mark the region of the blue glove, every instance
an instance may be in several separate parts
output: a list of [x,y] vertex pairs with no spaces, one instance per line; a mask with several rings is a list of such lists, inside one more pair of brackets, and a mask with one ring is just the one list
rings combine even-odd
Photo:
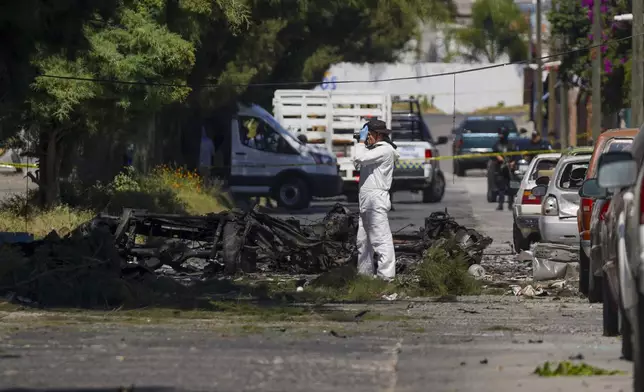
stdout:
[[366,125],[360,130],[359,135],[359,140],[362,142],[366,141],[368,133],[368,126]]

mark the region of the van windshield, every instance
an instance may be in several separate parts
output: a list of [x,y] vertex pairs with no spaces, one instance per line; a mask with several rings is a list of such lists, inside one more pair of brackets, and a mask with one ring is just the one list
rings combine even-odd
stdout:
[[288,139],[294,141],[298,145],[304,145],[298,138],[293,135],[290,131],[286,129],[276,120],[269,113],[265,113],[264,119],[269,125],[283,136]]

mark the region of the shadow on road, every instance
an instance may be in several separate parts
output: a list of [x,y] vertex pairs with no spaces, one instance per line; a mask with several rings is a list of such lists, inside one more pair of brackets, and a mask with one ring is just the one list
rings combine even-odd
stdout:
[[97,388],[84,388],[80,387],[76,388],[22,388],[0,389],[0,392],[122,392],[126,391],[149,392],[186,392],[189,390],[169,387],[150,386],[150,387],[131,386],[129,387]]

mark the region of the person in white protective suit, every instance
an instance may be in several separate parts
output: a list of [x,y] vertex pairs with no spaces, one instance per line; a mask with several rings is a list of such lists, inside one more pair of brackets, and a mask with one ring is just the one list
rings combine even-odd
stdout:
[[357,237],[358,259],[358,272],[363,275],[374,276],[389,280],[395,278],[395,255],[392,234],[390,228],[387,214],[391,207],[389,190],[392,184],[392,176],[395,164],[399,157],[396,146],[389,138],[391,131],[386,127],[386,123],[380,120],[370,120],[362,129],[359,134],[359,141],[356,146],[354,163],[356,170],[360,170],[359,191],[359,227]]

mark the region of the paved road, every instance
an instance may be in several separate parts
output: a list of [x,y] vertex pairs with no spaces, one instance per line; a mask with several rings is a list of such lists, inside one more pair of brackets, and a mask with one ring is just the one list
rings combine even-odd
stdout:
[[[630,371],[630,364],[620,360],[619,339],[601,337],[601,305],[591,305],[579,298],[555,298],[529,299],[511,296],[460,297],[455,303],[438,303],[433,300],[399,301],[381,303],[337,305],[337,309],[354,313],[367,309],[378,317],[359,323],[322,320],[294,322],[230,317],[216,314],[207,319],[182,318],[119,322],[110,319],[113,315],[90,319],[81,315],[78,321],[55,314],[50,322],[46,313],[30,315],[0,312],[0,385],[5,387],[62,388],[66,391],[96,391],[132,385],[138,390],[156,390],[233,391],[433,391],[513,392],[574,391],[632,391],[630,376],[542,378],[532,374],[535,368],[547,361],[559,362],[581,353],[586,363],[608,369]],[[444,203],[434,206],[401,203],[392,215],[392,223],[408,221],[418,222],[429,210],[446,207],[465,219],[469,211],[469,221],[492,236],[498,244],[509,240],[510,211],[496,212],[484,199],[480,178],[452,184]]]

